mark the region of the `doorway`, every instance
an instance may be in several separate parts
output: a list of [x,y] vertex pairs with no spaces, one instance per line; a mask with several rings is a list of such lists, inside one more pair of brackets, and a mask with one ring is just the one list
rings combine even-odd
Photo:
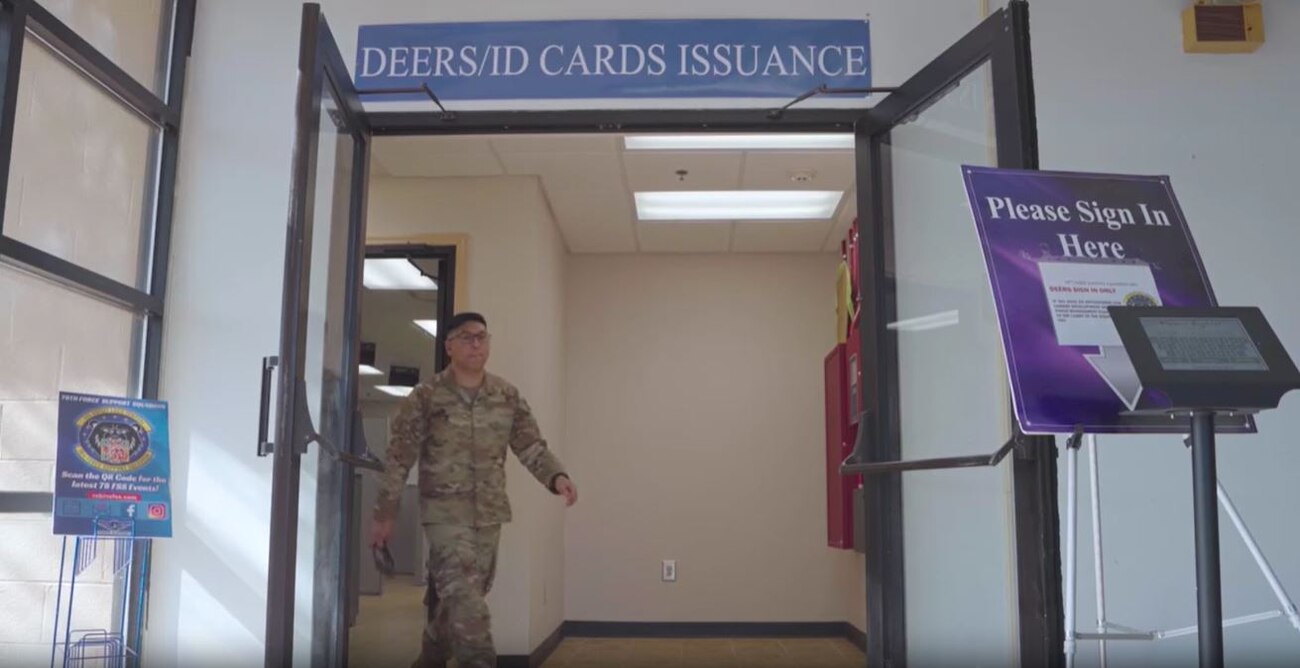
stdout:
[[[357,307],[366,211],[368,155],[375,135],[460,135],[490,133],[709,132],[854,132],[863,315],[862,342],[870,466],[865,505],[866,656],[870,665],[904,664],[910,652],[962,623],[961,617],[923,614],[939,593],[925,591],[928,582],[947,582],[981,602],[981,590],[998,603],[997,623],[977,635],[994,634],[1000,655],[1013,655],[1027,666],[1060,663],[1060,580],[1056,557],[1055,445],[1015,434],[1006,402],[990,402],[985,422],[950,434],[925,431],[955,406],[920,398],[939,370],[926,367],[927,350],[954,350],[903,326],[913,318],[956,310],[966,322],[943,335],[956,335],[956,347],[980,359],[978,384],[997,388],[986,363],[998,355],[979,319],[982,279],[958,272],[932,285],[912,274],[913,253],[929,236],[959,229],[963,207],[942,209],[933,223],[917,198],[930,188],[958,183],[956,164],[973,160],[1005,167],[1036,168],[1032,86],[1029,65],[1027,4],[1014,1],[982,23],[879,103],[868,109],[792,109],[776,116],[763,109],[516,112],[458,112],[453,121],[436,112],[365,112],[318,7],[305,8],[295,175],[298,193],[326,192],[335,205],[326,218],[307,196],[295,199],[286,262],[286,298],[277,437],[276,460],[267,638],[268,665],[283,665],[292,656],[310,656],[313,663],[338,665],[347,652],[335,580],[301,581],[302,571],[329,574],[349,559],[342,535],[319,532],[306,543],[297,520],[298,496],[307,493],[318,508],[352,509],[350,473],[360,440],[342,437],[357,432]],[[982,452],[1014,448],[1014,457],[972,494],[1012,499],[979,516],[989,527],[987,572],[969,573],[953,568],[934,537],[941,536],[945,511],[906,504],[907,498],[929,499],[964,484],[964,472],[943,472],[953,479],[913,485],[917,459],[932,460],[955,438]],[[313,393],[308,371],[325,360],[331,392]],[[314,562],[300,558],[298,544],[315,545]],[[326,250],[311,254],[314,227]],[[313,311],[311,285],[326,292]],[[351,165],[350,170],[322,169],[322,164]],[[321,163],[322,154],[352,158]],[[326,343],[313,349],[308,337],[319,337]],[[295,585],[315,594],[295,596]]]
[[[400,401],[419,383],[429,379],[446,367],[445,333],[438,327],[453,315],[457,252],[456,246],[413,244],[367,245],[366,249],[360,302],[359,411],[365,446],[359,450],[382,454],[389,439],[389,423]],[[352,471],[353,506],[350,515],[347,603],[349,665],[379,665],[363,658],[380,654],[394,642],[418,638],[424,617],[425,558],[426,550],[417,514],[404,512],[390,544],[394,562],[391,577],[385,577],[372,557],[367,520],[379,494],[375,477],[362,470]],[[402,508],[418,508],[417,471],[412,470],[402,501]]]
[[[374,138],[367,227],[373,238],[422,233],[470,235],[471,309],[486,313],[493,336],[491,370],[521,387],[551,444],[589,500],[566,512],[512,461],[506,464],[511,503],[523,515],[507,527],[493,604],[502,654],[518,657],[566,621],[634,620],[673,621],[687,608],[723,620],[766,619],[798,625],[781,631],[811,633],[827,610],[861,601],[861,556],[828,546],[823,523],[824,469],[809,447],[820,440],[824,419],[817,400],[823,357],[836,341],[826,308],[841,243],[855,212],[853,134],[843,132],[730,136],[687,134],[509,134]],[[639,193],[737,192],[828,201],[769,221],[747,201],[724,203],[725,219],[698,220],[707,213],[652,211],[636,206]],[[419,653],[418,628],[411,632],[410,613],[388,613],[403,632],[370,655],[369,629],[354,628],[352,656],[376,666]],[[801,638],[790,652],[821,652],[821,659],[859,652],[844,638],[843,625],[821,624],[840,638]],[[769,638],[732,648],[724,638],[709,649],[771,660],[785,649]],[[568,626],[555,657],[575,652],[584,630]],[[680,564],[682,578],[665,583],[660,571],[664,558]],[[406,591],[409,604],[418,603],[400,576],[387,580],[385,593]],[[690,657],[693,640],[662,640],[661,644]],[[736,484],[723,484],[742,460],[747,472]],[[808,569],[800,578],[768,578],[762,573],[797,571]],[[523,553],[532,554],[525,577],[517,573]],[[618,641],[606,639],[602,652],[618,653]],[[726,527],[733,540],[719,540],[717,528]],[[781,377],[783,392],[773,391],[772,377]]]

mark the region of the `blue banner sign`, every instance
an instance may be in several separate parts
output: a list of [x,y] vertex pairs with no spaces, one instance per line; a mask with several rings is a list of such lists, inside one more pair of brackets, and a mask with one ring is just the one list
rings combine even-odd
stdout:
[[163,402],[124,398],[61,393],[59,404],[53,530],[56,535],[167,537],[172,536],[167,405]]
[[[791,98],[818,86],[862,88],[871,86],[869,27],[867,20],[620,20],[362,25],[359,30],[354,79],[359,90],[410,88],[427,84],[441,100],[590,99],[613,98]],[[402,94],[369,99],[423,99],[421,94]]]

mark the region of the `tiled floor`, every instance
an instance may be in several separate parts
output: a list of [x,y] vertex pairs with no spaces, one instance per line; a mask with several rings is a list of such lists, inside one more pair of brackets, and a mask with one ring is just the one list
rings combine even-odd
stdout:
[[[608,639],[570,638],[563,641],[542,668],[835,668],[858,668],[865,665],[865,656],[848,641],[835,639]],[[364,668],[408,667],[417,656],[425,612],[422,604],[423,588],[406,578],[386,581],[383,597],[363,596],[357,625],[351,631],[349,665]]]
[[855,646],[844,640],[828,639],[595,639],[571,638],[563,641],[542,668],[747,668],[858,668],[865,665],[865,657]]
[[357,625],[351,629],[349,649],[349,665],[359,668],[408,668],[419,654],[421,636],[426,616],[423,600],[424,588],[414,583],[412,577],[385,580],[383,596],[361,596]]

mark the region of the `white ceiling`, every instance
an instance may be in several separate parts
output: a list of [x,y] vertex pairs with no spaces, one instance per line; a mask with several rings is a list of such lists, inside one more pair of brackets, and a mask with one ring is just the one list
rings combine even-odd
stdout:
[[[374,143],[372,173],[380,177],[451,177],[538,176],[569,250],[575,253],[686,252],[835,252],[856,214],[853,152],[849,150],[803,151],[777,150],[749,151],[625,151],[622,134],[518,135],[377,138]],[[654,190],[721,190],[843,190],[845,194],[834,217],[818,221],[637,222],[632,192]],[[812,175],[810,180],[794,181],[795,175]],[[677,170],[687,170],[686,177],[678,177]]]

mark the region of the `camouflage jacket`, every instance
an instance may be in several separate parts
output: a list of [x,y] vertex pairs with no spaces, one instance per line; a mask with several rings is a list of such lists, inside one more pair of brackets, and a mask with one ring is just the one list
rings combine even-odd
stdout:
[[511,520],[511,509],[506,490],[505,458],[507,445],[530,472],[553,493],[556,477],[564,473],[562,464],[548,448],[530,408],[515,386],[490,373],[472,401],[465,399],[449,370],[416,387],[401,405],[391,425],[391,435],[374,518],[391,519],[397,515],[400,496],[411,466],[417,464],[423,523],[484,526],[506,523]]

